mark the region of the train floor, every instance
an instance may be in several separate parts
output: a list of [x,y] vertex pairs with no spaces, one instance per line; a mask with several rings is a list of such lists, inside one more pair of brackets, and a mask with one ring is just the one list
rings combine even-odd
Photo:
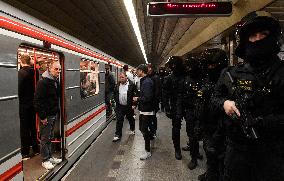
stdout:
[[[143,137],[138,127],[138,115],[136,119],[136,135],[129,135],[129,125],[127,120],[124,121],[123,134],[121,141],[117,142],[112,142],[115,130],[116,120],[112,121],[100,136],[96,140],[79,160],[68,172],[62,179],[66,181],[77,181],[81,180],[100,181],[196,181],[198,176],[204,172],[206,159],[198,160],[198,167],[194,170],[188,170],[187,165],[190,159],[189,152],[183,151],[182,153],[183,157],[182,160],[176,160],[174,154],[174,150],[171,137],[171,121],[166,117],[164,113],[157,113],[158,125],[157,138],[151,142],[152,150],[152,157],[142,162],[140,158],[144,151],[144,142]],[[187,141],[184,121],[183,123],[181,133],[181,145],[185,146]],[[204,152],[200,143],[200,151],[204,156]]]
[[[40,155],[36,155],[27,160],[23,160],[23,166],[24,176],[25,180],[29,181],[33,181],[38,179],[39,178],[43,175],[47,174],[48,172],[49,171],[45,169],[41,166],[42,160],[42,159]],[[60,157],[60,152],[56,152],[52,155],[58,158]]]

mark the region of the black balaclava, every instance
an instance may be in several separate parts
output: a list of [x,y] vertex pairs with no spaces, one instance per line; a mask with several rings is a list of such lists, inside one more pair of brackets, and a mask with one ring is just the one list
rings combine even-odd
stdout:
[[184,67],[182,61],[183,60],[178,60],[174,61],[171,67],[171,69],[174,75],[180,75],[184,74]]
[[280,48],[278,44],[277,38],[273,36],[269,35],[263,39],[259,40],[260,41],[250,42],[248,41],[246,45],[245,46],[245,61],[249,62],[252,67],[256,67],[256,68],[265,66],[270,65],[273,61],[272,57],[273,57],[278,54],[278,53],[280,50]]
[[200,79],[203,75],[204,72],[203,71],[201,67],[198,63],[199,63],[197,60],[195,63],[194,61],[192,65],[191,63],[191,70],[190,68],[189,73],[190,77],[192,77],[194,79]]
[[228,60],[227,55],[225,51],[220,49],[209,49],[208,52],[207,58],[205,59],[207,63],[207,69],[208,77],[211,82],[217,82],[217,80],[218,80],[222,70],[226,67],[228,66]]
[[212,68],[210,69],[208,68],[207,70],[209,78],[209,80],[213,82],[217,82],[218,79],[220,75],[220,73],[222,69],[218,68],[220,67],[214,67],[216,68]]

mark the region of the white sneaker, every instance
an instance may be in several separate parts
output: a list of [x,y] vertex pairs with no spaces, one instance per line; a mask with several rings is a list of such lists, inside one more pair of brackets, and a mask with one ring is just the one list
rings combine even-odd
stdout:
[[135,131],[130,131],[129,134],[131,135],[135,135]]
[[22,158],[23,161],[29,160],[30,158],[31,157],[27,155],[23,155]]
[[140,158],[140,160],[145,160],[149,158],[150,156],[151,158],[151,152],[145,152]]
[[50,162],[54,164],[58,164],[62,162],[62,159],[58,159],[58,158],[53,157],[49,159]]
[[113,141],[114,142],[116,142],[120,140],[120,137],[118,136],[114,136]]
[[42,162],[42,166],[46,169],[49,170],[54,168],[54,165],[49,161],[44,161],[46,162]]

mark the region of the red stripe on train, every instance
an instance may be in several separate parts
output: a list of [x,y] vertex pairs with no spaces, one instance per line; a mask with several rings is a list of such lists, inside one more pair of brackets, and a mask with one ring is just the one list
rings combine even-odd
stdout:
[[68,130],[66,131],[65,136],[67,137],[69,136],[77,130],[88,122],[92,119],[98,115],[106,109],[106,106],[104,106],[102,107],[92,114],[80,122],[78,123],[74,126]]
[[19,162],[19,163],[8,170],[2,174],[0,176],[0,181],[6,181],[10,180],[22,171],[22,162]]
[[31,27],[14,21],[2,16],[0,16],[0,26],[6,29],[14,31],[33,38],[49,42],[50,43],[56,45],[85,54],[101,60],[107,62],[115,64],[122,67],[122,64],[119,63],[100,54],[81,47],[72,43],[70,43],[66,41],[55,36],[50,35]]

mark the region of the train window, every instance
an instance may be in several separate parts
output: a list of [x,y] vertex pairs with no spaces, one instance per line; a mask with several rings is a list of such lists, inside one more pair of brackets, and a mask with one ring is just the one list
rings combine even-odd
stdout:
[[99,94],[99,63],[86,59],[82,59],[80,63],[80,90],[81,98],[85,98],[91,96]]
[[31,63],[34,65],[35,62],[35,67],[40,75],[47,70],[47,66],[50,62],[55,61],[59,61],[59,54],[54,52],[47,52],[39,50],[35,48],[27,47],[20,47],[18,50],[18,68],[20,68],[20,56],[23,54],[27,54],[29,55],[31,59]]

